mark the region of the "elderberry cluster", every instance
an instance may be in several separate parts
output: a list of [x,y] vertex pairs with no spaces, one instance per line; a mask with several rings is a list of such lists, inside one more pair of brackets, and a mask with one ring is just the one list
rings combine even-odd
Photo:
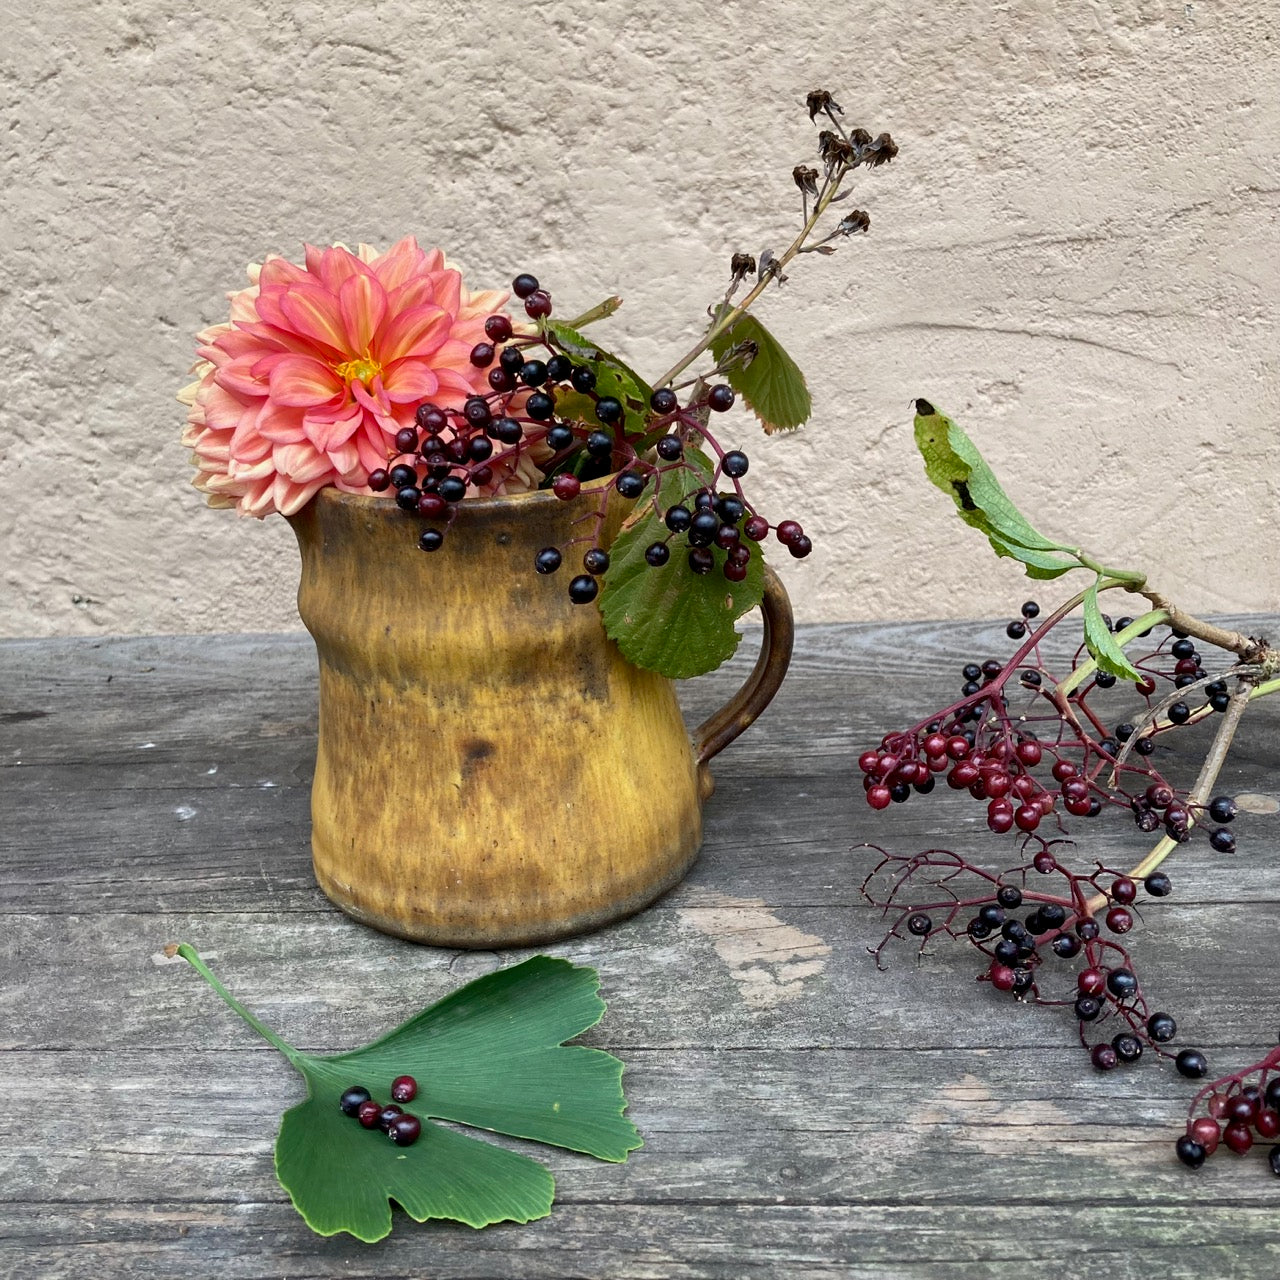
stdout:
[[421,1122],[418,1117],[404,1111],[398,1104],[412,1101],[417,1096],[417,1082],[412,1076],[402,1075],[393,1081],[391,1088],[393,1103],[385,1105],[372,1099],[369,1089],[358,1085],[348,1088],[341,1096],[339,1104],[343,1113],[356,1119],[366,1129],[381,1129],[396,1145],[407,1146],[416,1142],[421,1132]]
[[[862,886],[863,895],[892,919],[887,933],[871,951],[881,965],[881,954],[893,938],[914,937],[922,948],[936,935],[967,941],[984,955],[985,970],[980,976],[997,991],[1040,1004],[1072,1006],[1082,1042],[1097,1070],[1106,1071],[1141,1058],[1146,1047],[1164,1056],[1173,1056],[1162,1047],[1174,1038],[1178,1028],[1171,1014],[1149,1008],[1125,946],[1116,940],[1133,929],[1140,886],[1133,878],[1098,865],[1088,874],[1073,873],[1045,844],[1030,862],[993,875],[949,851],[933,850],[907,857],[884,853]],[[1084,965],[1075,974],[1073,989],[1054,997],[1042,992],[1043,966],[1078,959]],[[1176,1055],[1175,1066],[1186,1077],[1202,1076],[1207,1069],[1203,1054],[1191,1048]],[[1151,898],[1167,897],[1173,890],[1168,875],[1156,870],[1140,885]],[[1051,879],[1047,890],[1027,884],[1031,872]],[[1112,1036],[1090,1039],[1100,1030],[1119,1024]],[[882,893],[872,886],[888,884]]]
[[[1222,1145],[1238,1155],[1248,1154],[1257,1139],[1273,1144],[1268,1152],[1268,1164],[1273,1174],[1280,1175],[1280,1093],[1280,1048],[1276,1048],[1258,1062],[1238,1073],[1217,1080],[1202,1089],[1190,1103],[1186,1132],[1176,1140],[1175,1151],[1179,1161],[1196,1170]],[[1207,1066],[1197,1074],[1207,1074]]]
[[[740,482],[749,470],[749,458],[739,449],[722,450],[707,428],[707,415],[730,410],[736,395],[727,382],[704,386],[700,379],[684,403],[671,386],[652,391],[646,412],[599,388],[607,366],[560,351],[554,326],[532,334],[517,334],[508,316],[498,314],[485,320],[486,338],[469,353],[472,366],[488,370],[489,393],[469,396],[459,410],[426,403],[417,407],[413,426],[402,428],[395,437],[395,454],[368,478],[374,492],[393,491],[398,505],[432,523],[419,534],[419,546],[430,553],[441,548],[459,502],[469,493],[491,485],[516,468],[527,454],[545,476],[544,485],[565,502],[579,497],[584,482],[617,472],[613,487],[623,499],[638,500],[647,490],[666,531],[645,549],[645,562],[654,569],[666,565],[678,549],[689,572],[705,576],[717,568],[730,583],[746,579],[753,547],[772,531],[794,558],[807,557],[813,546],[798,523],[787,519],[772,527],[746,500]],[[597,597],[600,577],[610,568],[609,550],[599,544],[608,492],[601,490],[594,532],[574,541],[589,543],[567,591],[572,602],[585,605]],[[671,472],[695,469],[686,454],[695,442],[716,455],[711,483],[660,506],[661,481]],[[511,284],[532,320],[545,320],[552,312],[551,297],[534,276],[522,272]],[[562,566],[567,548],[547,547],[535,553],[534,569],[545,576]],[[557,416],[563,400],[574,416]],[[590,401],[589,421],[583,420],[583,400]]]
[[[1157,735],[1225,708],[1226,683],[1210,680],[1190,639],[1177,633],[1167,651],[1163,644],[1135,663],[1144,676],[1136,691],[1147,700],[1148,710],[1138,725],[1126,720],[1109,729],[1090,699],[1095,690],[1115,687],[1116,677],[1100,670],[1063,697],[1040,655],[1040,644],[1061,615],[1028,632],[1041,612],[1038,603],[1029,600],[1006,629],[1012,639],[1023,641],[1011,659],[967,662],[961,673],[960,699],[929,720],[883,738],[879,749],[866,751],[858,758],[868,805],[877,810],[934,790],[936,775],[944,775],[948,786],[986,804],[986,823],[993,832],[1032,834],[1060,807],[1069,816],[1094,819],[1106,808],[1128,808],[1142,832],[1160,831],[1177,844],[1189,840],[1193,826],[1207,818],[1218,824],[1209,833],[1210,844],[1218,852],[1234,852],[1236,838],[1226,826],[1236,814],[1230,798],[1218,797],[1205,807],[1194,805],[1149,762]],[[1193,711],[1183,700],[1151,705],[1161,678],[1181,690],[1193,683],[1211,690],[1209,701]],[[1026,698],[1026,709],[1011,711],[1009,695],[1016,691]],[[1109,627],[1121,631],[1134,620],[1103,617]]]

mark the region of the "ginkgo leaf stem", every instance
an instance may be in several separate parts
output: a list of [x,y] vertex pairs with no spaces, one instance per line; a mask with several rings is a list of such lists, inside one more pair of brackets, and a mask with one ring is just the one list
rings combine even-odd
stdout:
[[227,1005],[261,1036],[296,1066],[302,1055],[255,1016],[230,993],[208,967],[193,946],[180,942],[172,952],[186,960]]

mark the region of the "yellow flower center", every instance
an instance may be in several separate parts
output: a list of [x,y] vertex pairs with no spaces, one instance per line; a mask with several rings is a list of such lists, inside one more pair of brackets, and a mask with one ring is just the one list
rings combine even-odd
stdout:
[[381,365],[370,356],[366,354],[365,356],[350,360],[339,364],[335,366],[335,372],[347,382],[360,381],[367,385],[383,371]]

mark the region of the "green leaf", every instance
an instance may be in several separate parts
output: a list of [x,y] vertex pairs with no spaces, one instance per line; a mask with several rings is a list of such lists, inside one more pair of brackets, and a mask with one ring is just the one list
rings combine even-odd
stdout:
[[660,513],[712,482],[713,466],[703,454],[686,449],[685,460],[690,466],[674,465],[658,472],[656,487],[652,478],[610,550],[610,565],[604,577],[599,604],[606,631],[633,664],[679,680],[712,671],[732,655],[741,639],[733,624],[736,619],[759,603],[763,595],[763,557],[759,548],[754,548],[745,581],[730,584],[721,573],[727,553],[713,547],[716,567],[706,575],[694,574],[688,567],[683,541],[676,543],[669,561],[661,567],[650,566],[643,555],[650,544],[670,537]]
[[1098,579],[1084,594],[1083,605],[1084,635],[1086,646],[1101,671],[1138,683],[1144,678],[1129,660],[1103,619],[1098,600]]
[[[392,1199],[417,1221],[446,1217],[478,1228],[500,1221],[527,1222],[550,1213],[555,1182],[543,1166],[525,1156],[430,1122],[434,1118],[553,1145],[619,1162],[642,1143],[633,1125],[623,1117],[622,1062],[602,1051],[562,1043],[597,1023],[605,1011],[596,970],[542,955],[471,982],[368,1046],[346,1053],[322,1056],[303,1053],[284,1042],[231,997],[189,945],[176,948],[236,1012],[280,1050],[307,1081],[308,1098],[285,1113],[275,1147],[277,1177],[310,1227],[323,1236],[345,1231],[369,1243],[390,1233]],[[391,1081],[407,1073],[418,1082],[418,1096],[405,1107],[422,1121],[422,1136],[410,1147],[395,1146],[379,1130],[367,1130],[339,1109],[341,1093],[358,1084],[389,1103]]]
[[734,345],[748,341],[755,344],[758,352],[746,367],[735,363],[723,376],[758,417],[766,433],[794,429],[807,421],[811,412],[811,398],[803,373],[777,340],[754,315],[746,313],[712,341],[711,350],[717,361],[723,360]]
[[[552,344],[579,362],[588,365],[596,373],[596,394],[618,398],[624,407],[624,429],[627,434],[642,432],[652,390],[640,376],[620,359],[568,325],[557,321],[546,319],[541,322],[543,331],[551,340]],[[572,402],[571,392],[557,395],[557,411],[560,417],[569,415],[559,412],[562,400],[567,405]],[[582,421],[594,421],[593,413],[583,417],[580,411],[575,416]],[[591,406],[595,403],[588,398],[579,396]]]
[[[1080,565],[1075,548],[1051,541],[1039,533],[1017,509],[967,434],[956,424],[924,400],[917,400],[914,424],[915,441],[925,463],[926,476],[952,498],[962,519],[988,536],[998,555],[1016,558],[1027,566],[1029,576],[1041,578],[1054,577]],[[1071,559],[1060,558],[1055,552],[1063,552]]]

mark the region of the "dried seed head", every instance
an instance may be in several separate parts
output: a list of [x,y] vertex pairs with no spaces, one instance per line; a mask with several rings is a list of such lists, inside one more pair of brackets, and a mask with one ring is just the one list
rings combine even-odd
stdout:
[[861,162],[869,167],[876,167],[893,159],[898,153],[898,147],[887,132],[880,135],[861,151]]
[[793,170],[793,179],[801,191],[816,196],[818,195],[817,181],[818,173],[816,169],[802,165],[798,165]]
[[864,233],[868,231],[870,222],[869,214],[866,210],[854,209],[837,224],[837,229],[841,234],[846,236],[856,233]]
[[872,143],[871,135],[864,129],[860,128],[855,128],[849,133],[850,141],[854,148],[860,151]]
[[836,134],[828,130],[819,133],[818,146],[819,154],[829,172],[837,163],[852,164],[854,157],[854,152],[851,146]]
[[806,96],[806,104],[810,120],[814,120],[819,112],[844,114],[842,108],[835,102],[830,92],[822,89],[815,89]]

